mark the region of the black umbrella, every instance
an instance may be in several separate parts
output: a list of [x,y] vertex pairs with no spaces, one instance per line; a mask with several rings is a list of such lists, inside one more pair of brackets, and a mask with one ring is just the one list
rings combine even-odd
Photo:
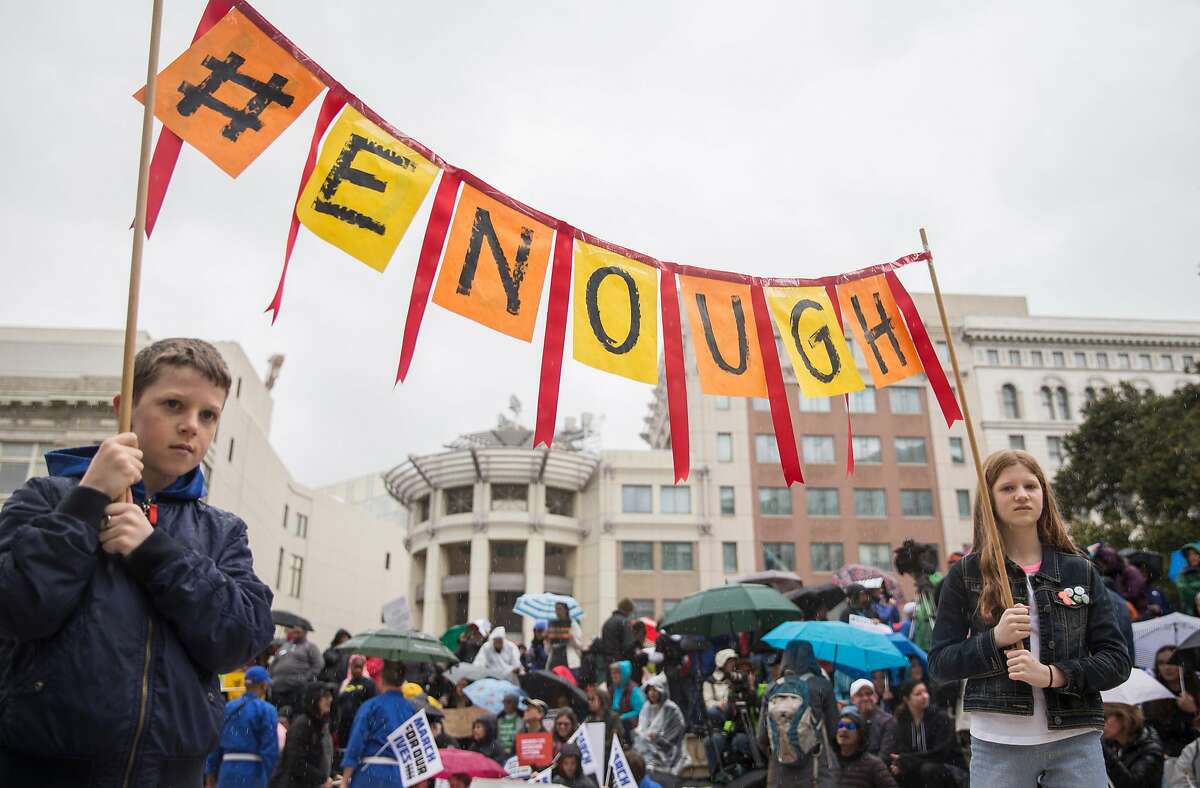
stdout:
[[1170,660],[1171,663],[1183,666],[1189,669],[1194,670],[1200,667],[1200,631],[1195,631],[1176,647],[1176,651]]
[[301,627],[308,631],[313,631],[313,627],[309,621],[301,616],[284,610],[272,610],[272,620],[275,625],[282,626],[289,628],[297,627]]
[[1148,572],[1148,580],[1153,581],[1159,579],[1163,573],[1163,558],[1160,554],[1142,550],[1127,548],[1119,551],[1129,564],[1145,566]]
[[564,696],[568,704],[580,719],[585,719],[589,713],[588,700],[586,693],[551,671],[540,670],[523,674],[519,678],[521,688],[532,698],[543,700],[554,708]]
[[843,589],[832,583],[827,583],[818,586],[802,588],[787,593],[784,595],[802,609],[815,611],[821,607],[832,608],[842,601],[846,597]]

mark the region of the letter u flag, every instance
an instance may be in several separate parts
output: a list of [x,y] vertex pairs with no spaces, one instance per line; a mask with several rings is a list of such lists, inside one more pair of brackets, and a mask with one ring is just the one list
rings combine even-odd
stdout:
[[623,256],[582,242],[577,242],[574,261],[574,282],[573,355],[577,361],[601,370],[653,385],[658,381],[658,269]]
[[876,388],[881,388],[922,372],[923,367],[902,315],[884,274],[838,284],[837,288],[844,324],[850,328],[863,351]]
[[751,397],[766,397],[767,389],[752,306],[750,286],[700,277],[680,276],[682,296],[687,311],[702,392],[711,395]]
[[553,230],[506,206],[470,186],[465,186],[455,215],[433,299],[438,305],[501,332],[528,342],[532,339],[548,264]]
[[791,361],[803,395],[808,398],[829,397],[861,390],[865,387],[837,319],[837,314],[824,287],[769,287],[765,292],[771,312]]

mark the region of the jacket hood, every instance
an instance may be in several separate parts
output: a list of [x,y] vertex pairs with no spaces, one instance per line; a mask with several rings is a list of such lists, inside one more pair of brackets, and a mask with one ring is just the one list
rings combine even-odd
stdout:
[[801,675],[805,673],[822,674],[816,661],[811,643],[804,641],[795,641],[787,645],[782,660],[782,674],[789,674]]
[[487,640],[489,643],[496,638],[506,639],[507,635],[506,629],[502,626],[497,626],[489,633]]
[[632,675],[632,663],[627,660],[623,660],[613,663],[618,667],[622,687],[629,682]]
[[[667,677],[663,672],[656,675],[647,682],[645,688],[648,689],[652,687],[660,692],[662,696],[661,703],[665,703],[670,700],[670,696]],[[650,702],[649,697],[647,694],[647,702]]]
[[[52,476],[70,478],[82,478],[97,450],[98,446],[86,446],[52,451],[45,454],[48,472]],[[193,501],[204,497],[207,492],[203,475],[198,466],[187,473],[177,477],[168,487],[156,493],[155,498],[182,501]],[[140,481],[132,487],[134,499],[139,500],[146,499],[144,484]]]

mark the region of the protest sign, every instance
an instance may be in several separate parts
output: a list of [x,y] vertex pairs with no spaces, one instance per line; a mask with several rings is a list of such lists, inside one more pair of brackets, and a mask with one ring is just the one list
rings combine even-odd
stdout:
[[[581,756],[581,769],[585,774],[594,775],[599,773],[600,769],[599,758],[603,756],[603,751],[599,750],[599,757],[594,750],[585,725],[580,725],[568,740],[579,748]],[[602,728],[604,723],[599,723]]]
[[553,758],[553,741],[552,734],[548,733],[524,733],[516,735],[514,745],[518,762],[523,765],[540,766],[550,763]]
[[617,788],[637,788],[637,783],[633,780],[632,772],[621,746],[618,736],[614,734],[612,741],[612,747],[607,768],[611,779],[611,784]]
[[432,777],[444,770],[440,754],[433,736],[424,709],[399,726],[386,737],[398,761],[403,785],[407,788]]

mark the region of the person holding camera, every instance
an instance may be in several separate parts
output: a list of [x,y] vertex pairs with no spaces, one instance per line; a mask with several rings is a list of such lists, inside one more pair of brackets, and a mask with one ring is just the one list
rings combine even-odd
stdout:
[[736,702],[753,697],[747,678],[736,671],[737,655],[733,649],[723,649],[716,654],[716,669],[703,681],[702,692],[706,715],[710,724],[710,732],[705,741],[705,747],[710,775],[716,776],[730,760],[729,755],[731,750],[743,764],[751,762],[752,757],[749,738],[746,731],[738,730],[739,716]]

